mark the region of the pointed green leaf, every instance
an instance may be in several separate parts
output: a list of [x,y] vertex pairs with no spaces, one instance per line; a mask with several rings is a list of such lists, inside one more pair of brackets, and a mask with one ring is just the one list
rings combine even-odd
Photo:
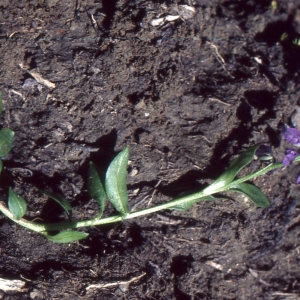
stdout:
[[10,211],[14,216],[17,220],[19,220],[23,217],[26,212],[27,206],[26,201],[20,196],[15,193],[12,189],[13,188],[9,188],[8,205],[8,207]]
[[[172,207],[169,209],[182,210],[187,211],[191,206],[198,202],[202,201],[206,201],[221,200],[212,196],[208,195],[197,199],[189,200],[183,200],[183,202]],[[173,200],[177,201],[180,199],[175,199]]]
[[2,95],[2,91],[0,91],[0,114],[2,114],[3,108]]
[[111,163],[108,168],[106,175],[105,183],[105,187],[108,199],[109,199],[117,211],[124,217],[128,214],[129,210],[128,203],[128,196],[126,182],[126,178],[127,168],[129,157],[129,147],[126,147],[123,151],[119,153]]
[[2,160],[0,158],[0,174],[2,172],[3,166]]
[[53,193],[48,191],[40,190],[40,192],[44,194],[56,202],[65,210],[69,217],[72,213],[72,208],[68,201],[61,195],[59,194]]
[[293,162],[297,162],[300,161],[300,155],[298,156],[297,156]]
[[8,128],[5,128],[0,131],[0,156],[4,156],[9,153],[12,147],[14,135],[14,132]]
[[107,197],[103,186],[98,173],[95,166],[92,162],[89,163],[88,184],[88,190],[90,197],[98,202],[100,207],[100,211],[96,217],[96,219],[100,219],[104,210]]
[[253,203],[259,207],[265,208],[265,207],[269,206],[269,202],[265,194],[258,188],[251,184],[244,183],[240,183],[230,188],[230,190],[231,190],[245,194]]
[[63,231],[55,235],[51,235],[46,232],[41,233],[49,240],[56,243],[69,243],[75,241],[82,240],[80,239],[85,239],[88,235],[87,233],[76,231]]
[[259,146],[260,145],[256,145],[249,148],[238,156],[236,159],[234,159],[226,171],[215,181],[202,192],[206,193],[204,192],[216,191],[226,185],[233,181],[233,180],[239,171],[252,161],[255,153]]

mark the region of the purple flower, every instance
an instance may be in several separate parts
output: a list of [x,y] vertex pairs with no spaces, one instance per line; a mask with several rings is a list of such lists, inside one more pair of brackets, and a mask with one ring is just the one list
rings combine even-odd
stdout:
[[298,146],[300,146],[300,132],[295,128],[287,128],[285,132],[284,133],[284,137],[288,143]]
[[286,154],[284,158],[282,164],[283,162],[283,165],[287,167],[288,166],[294,161],[297,156],[299,156],[299,154],[296,150],[292,149],[287,149],[286,152]]
[[300,172],[299,172],[296,180],[296,184],[300,184]]

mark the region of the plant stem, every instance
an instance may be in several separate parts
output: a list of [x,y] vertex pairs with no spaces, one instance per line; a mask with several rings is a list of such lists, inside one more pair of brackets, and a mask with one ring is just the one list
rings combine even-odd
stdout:
[[0,209],[5,215],[16,223],[22,226],[37,232],[52,231],[67,229],[72,229],[84,227],[95,226],[118,222],[122,221],[126,219],[130,219],[138,217],[166,209],[170,209],[178,205],[195,200],[201,201],[208,200],[204,197],[210,195],[217,193],[223,192],[229,190],[231,187],[254,178],[255,177],[265,174],[273,170],[284,166],[282,163],[275,163],[267,166],[257,171],[231,182],[232,183],[213,189],[213,190],[208,187],[201,191],[190,195],[184,196],[156,206],[129,213],[129,214],[123,217],[118,215],[119,216],[113,216],[101,219],[96,219],[77,221],[65,221],[57,223],[49,224],[37,224],[33,222],[28,221],[24,219],[16,220],[12,214],[3,202],[0,202]]

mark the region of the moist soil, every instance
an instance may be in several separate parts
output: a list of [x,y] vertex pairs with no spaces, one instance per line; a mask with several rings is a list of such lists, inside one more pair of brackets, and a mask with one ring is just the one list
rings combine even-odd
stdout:
[[[8,127],[15,132],[14,147],[5,158],[1,180],[2,200],[6,201],[9,186],[23,196],[29,205],[25,218],[39,222],[56,222],[67,217],[58,205],[41,194],[39,189],[62,193],[74,207],[73,220],[92,218],[97,214],[98,204],[89,198],[87,190],[88,164],[92,160],[103,171],[114,156],[126,146],[130,145],[130,160],[127,177],[130,208],[136,210],[162,203],[186,192],[201,190],[225,171],[232,159],[248,147],[258,143],[270,145],[277,161],[281,161],[288,145],[282,138],[285,124],[291,125],[290,117],[298,105],[300,52],[297,39],[300,35],[300,1],[273,0],[232,1],[210,0],[183,1],[125,0],[33,0],[0,0],[0,88],[3,94],[4,110],[0,118],[2,127]],[[232,193],[222,201],[197,203],[186,212],[168,210],[115,224],[82,229],[90,235],[84,240],[67,244],[55,244],[4,217],[0,216],[0,278],[24,281],[25,287],[20,291],[0,291],[1,299],[264,299],[300,299],[299,187],[295,183],[300,166],[292,165],[287,169],[257,178],[253,181],[269,198],[270,206],[264,209],[256,207],[243,197]],[[159,21],[159,26],[152,26],[152,21],[169,15],[178,16],[172,21]],[[245,170],[245,174],[263,166],[256,160]],[[104,216],[115,215],[113,207],[108,203]],[[195,12],[186,9],[180,5],[191,5]]]

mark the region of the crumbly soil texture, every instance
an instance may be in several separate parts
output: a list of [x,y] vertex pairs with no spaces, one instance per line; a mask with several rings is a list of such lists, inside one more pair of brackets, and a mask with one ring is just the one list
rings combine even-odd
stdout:
[[[224,172],[233,158],[250,146],[259,143],[270,145],[277,161],[282,160],[287,145],[282,136],[285,124],[291,125],[291,116],[299,104],[300,34],[300,1],[274,0],[198,0],[192,1],[151,0],[0,0],[0,88],[3,94],[3,112],[0,118],[1,127],[10,127],[15,133],[13,149],[3,160],[4,169],[1,175],[1,201],[7,201],[8,187],[12,187],[29,203],[25,218],[39,222],[56,222],[67,218],[61,208],[38,191],[47,190],[65,195],[74,209],[73,220],[96,217],[98,204],[90,198],[87,191],[88,163],[92,160],[102,172],[119,151],[130,145],[130,159],[127,177],[130,209],[136,210],[162,203],[187,192],[201,190]],[[233,193],[221,201],[198,203],[185,212],[168,210],[115,224],[81,229],[90,235],[84,240],[67,244],[54,244],[38,234],[21,227],[4,216],[0,216],[0,279],[21,280],[25,284],[21,290],[0,290],[0,299],[192,299],[300,299],[300,239],[299,234],[300,190],[295,181],[300,166],[293,165],[288,168],[254,179],[254,184],[263,190],[270,201],[270,206],[264,209],[256,207],[243,197]],[[244,170],[249,173],[263,166],[257,160]],[[104,216],[117,214],[109,203]]]

